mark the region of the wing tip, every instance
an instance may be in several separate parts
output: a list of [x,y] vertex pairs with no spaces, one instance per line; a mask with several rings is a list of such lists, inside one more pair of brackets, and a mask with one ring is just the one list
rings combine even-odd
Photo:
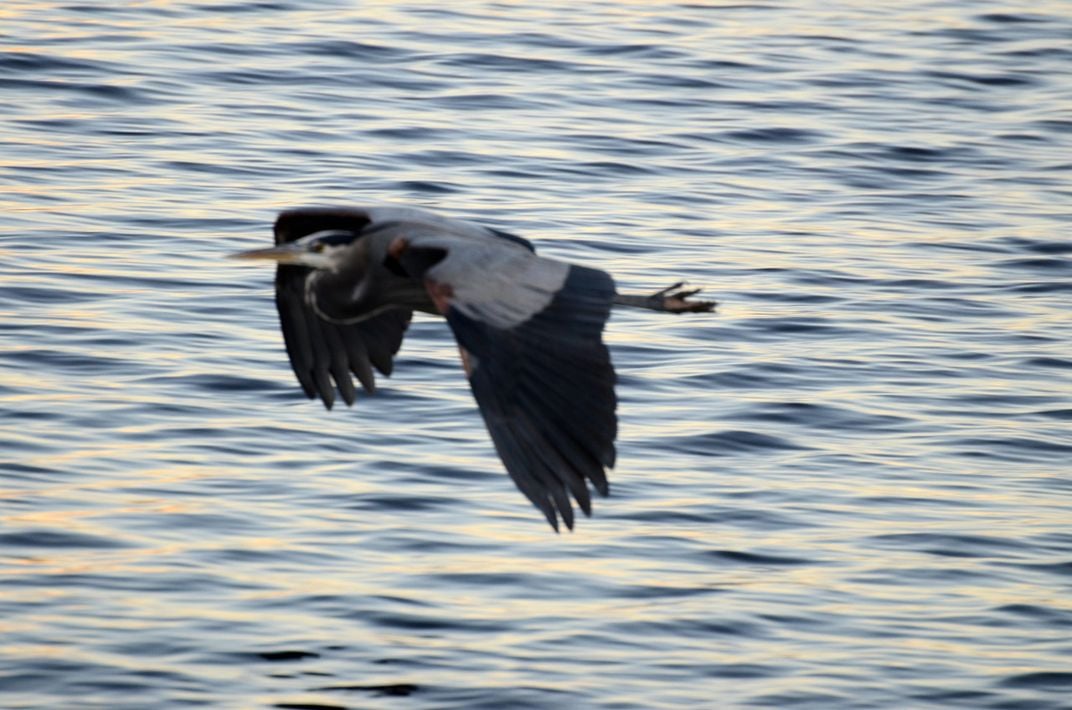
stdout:
[[[586,518],[593,519],[593,513],[591,498],[573,496],[571,500],[564,489],[561,494],[566,495],[565,500],[558,500],[554,494],[548,493],[547,498],[537,501],[533,501],[534,506],[541,511],[556,534],[561,534],[561,524],[571,533],[575,530],[577,521],[573,507],[573,501],[576,501],[577,506]],[[610,493],[609,488],[605,480],[601,486],[589,479],[586,483],[586,487],[590,480],[592,486],[601,497],[609,497]]]

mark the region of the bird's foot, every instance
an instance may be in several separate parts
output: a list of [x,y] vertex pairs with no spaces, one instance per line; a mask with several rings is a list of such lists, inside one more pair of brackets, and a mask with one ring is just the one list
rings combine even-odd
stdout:
[[647,297],[652,309],[674,313],[699,312],[712,312],[717,305],[717,301],[687,300],[691,297],[699,293],[703,290],[699,288],[694,289],[678,290],[686,284],[682,282],[678,282]]

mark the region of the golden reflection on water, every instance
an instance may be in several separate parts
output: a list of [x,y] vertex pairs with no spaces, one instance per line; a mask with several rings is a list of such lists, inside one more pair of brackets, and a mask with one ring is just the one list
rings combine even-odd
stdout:
[[[961,396],[1043,394],[1006,374],[942,381],[943,393],[858,384],[848,369],[816,388],[750,390],[710,380],[735,368],[808,362],[832,366],[894,348],[908,366],[991,330],[1033,336],[1060,330],[1060,314],[1024,299],[1023,312],[997,320],[951,323],[884,311],[906,297],[889,282],[917,276],[985,289],[997,277],[985,259],[925,257],[919,244],[962,244],[966,231],[957,224],[899,225],[876,213],[882,194],[847,189],[850,206],[784,194],[791,177],[721,169],[726,192],[742,196],[688,222],[693,235],[680,234],[676,217],[653,218],[644,190],[661,176],[622,182],[637,198],[612,201],[615,224],[569,226],[585,209],[526,235],[567,260],[579,248],[631,290],[677,279],[677,270],[719,275],[704,286],[723,303],[710,325],[652,323],[638,316],[616,315],[607,332],[610,345],[661,361],[632,360],[622,413],[623,456],[612,476],[613,496],[595,501],[595,520],[580,518],[577,532],[551,536],[501,470],[470,400],[450,342],[414,343],[402,352],[454,365],[440,374],[400,371],[387,386],[401,394],[396,407],[419,419],[419,406],[468,406],[468,429],[418,421],[393,425],[478,449],[382,447],[369,456],[361,443],[383,434],[370,410],[322,412],[316,403],[238,397],[182,384],[217,371],[293,386],[270,305],[271,272],[264,272],[261,310],[208,316],[207,298],[224,299],[218,284],[249,285],[232,265],[216,263],[215,255],[270,239],[270,218],[279,208],[318,201],[325,183],[272,182],[254,194],[229,192],[262,179],[168,169],[187,162],[226,167],[237,159],[228,146],[205,149],[150,135],[116,158],[110,138],[89,137],[76,158],[64,150],[69,139],[41,129],[0,159],[0,169],[64,173],[52,179],[7,182],[0,190],[0,213],[37,219],[51,231],[109,234],[120,212],[158,220],[159,228],[123,224],[125,242],[86,241],[59,253],[40,244],[5,243],[2,254],[28,266],[4,284],[88,295],[91,300],[4,307],[5,320],[108,337],[108,344],[60,341],[57,354],[115,363],[105,373],[0,368],[0,390],[9,409],[47,415],[85,410],[83,430],[16,423],[4,436],[35,476],[0,488],[4,529],[62,531],[122,546],[13,549],[0,560],[1,594],[47,609],[30,619],[0,618],[0,633],[40,638],[70,625],[135,632],[186,619],[316,628],[297,638],[342,635],[398,648],[471,649],[483,644],[505,653],[627,623],[767,617],[787,609],[828,623],[801,630],[773,625],[770,638],[685,638],[661,652],[686,664],[800,659],[811,667],[842,667],[854,653],[875,655],[874,664],[943,658],[955,670],[1010,674],[1036,670],[1039,647],[987,646],[972,639],[983,627],[966,616],[1010,606],[1068,607],[1061,595],[1020,573],[1031,540],[1068,528],[1059,467],[1026,462],[1002,467],[980,459],[928,460],[936,435],[790,428],[806,449],[729,456],[669,453],[660,443],[709,437],[737,429],[764,431],[764,424],[721,417],[759,404],[804,401],[884,416],[904,412],[950,437],[978,429],[1025,437],[1040,428],[1040,418],[1009,416],[989,428],[934,407],[969,408]],[[848,276],[870,281],[868,318],[888,330],[880,337],[734,339],[743,322],[798,318],[839,324],[852,315],[836,304],[804,305],[761,298],[791,288],[774,270]],[[24,37],[3,53],[38,53],[109,62],[130,58],[121,46],[55,43],[97,32],[102,24],[51,2],[0,4],[0,25],[48,15],[35,43]],[[435,532],[439,509],[366,516],[360,507],[316,508],[329,493],[336,500],[384,495],[473,496],[473,506],[440,528],[467,545],[403,555],[377,548],[377,541]],[[370,606],[386,595],[422,603],[413,616],[504,621],[494,634],[424,634],[321,613],[302,602],[315,594]],[[173,37],[217,31],[236,47],[261,41],[226,14],[185,14],[166,26],[148,26],[136,12],[176,6],[161,0],[108,16],[107,26],[158,50],[144,56],[147,74],[166,65]],[[284,112],[239,115],[197,107],[219,97],[191,94],[181,115],[170,106],[143,109],[179,123],[188,136],[265,137],[299,128]],[[554,166],[591,159],[563,143],[484,138],[464,132],[470,116],[430,111],[409,124],[463,132],[455,147],[477,157],[499,156]],[[140,591],[75,584],[71,577],[152,582],[192,571],[223,575],[238,589]],[[361,474],[368,464],[497,472],[495,486],[407,477],[407,488]],[[938,557],[913,535],[998,537],[1023,543],[976,557]],[[21,118],[84,125],[129,117],[130,107],[102,103],[96,111],[57,107],[44,100]],[[365,155],[393,157],[400,147],[389,139],[327,132],[318,148],[348,161],[358,141]],[[260,231],[198,236],[168,227],[168,218],[215,220],[261,214]],[[933,6],[895,15],[903,33],[966,25],[962,11]],[[602,15],[645,26],[680,4],[633,0],[600,8]],[[387,20],[407,11],[396,3],[297,13],[304,22],[345,24],[345,13]],[[911,71],[924,65],[919,55],[899,60],[842,52],[838,71]],[[92,646],[12,643],[0,650],[5,657],[93,658]],[[837,20],[871,35],[891,13],[859,0],[841,7]],[[977,199],[1017,200],[1053,217],[1062,205],[1036,205],[1032,190],[979,180]],[[217,481],[236,485],[253,476],[272,484],[293,476],[296,500],[198,485]],[[738,21],[728,13],[719,32],[759,43],[786,35],[785,25]],[[729,513],[770,508],[810,524],[760,529],[734,522]],[[634,662],[657,632],[641,632],[598,650],[599,658]],[[505,3],[531,27],[558,31],[556,11],[529,3]],[[512,128],[521,138],[550,131],[540,110],[511,113]],[[1054,224],[1010,215],[1008,235],[1051,239]],[[832,135],[836,116],[779,116],[780,125]],[[483,190],[465,183],[440,206],[480,212]],[[535,188],[510,203],[537,222],[553,200]],[[553,591],[484,585],[481,574],[536,578]],[[796,564],[737,563],[716,553],[748,552],[804,558]],[[822,682],[792,672],[762,681],[769,689],[823,687]],[[802,19],[792,32],[825,34],[833,23],[816,22],[813,3],[796,3]],[[241,451],[225,454],[207,447],[212,429],[242,437]],[[186,345],[186,334],[212,318],[215,351]],[[721,159],[760,160],[769,147],[718,146]],[[484,2],[451,5],[475,11],[468,32],[497,26]],[[232,563],[217,553],[278,552],[271,565]],[[601,253],[598,246],[619,239],[653,248],[628,254]],[[623,125],[622,137],[656,138],[662,126]],[[171,395],[198,413],[164,416],[158,408]],[[517,673],[487,673],[482,683],[512,689]],[[196,521],[215,514],[239,521],[221,532]],[[794,88],[793,100],[822,103],[823,89]],[[17,358],[43,346],[13,339],[4,344]],[[309,437],[299,449],[272,439],[286,430]],[[1067,15],[1064,2],[1032,5],[1032,12]],[[414,35],[406,46],[433,52],[436,38]],[[942,145],[948,133],[920,131],[912,139]],[[109,665],[137,666],[132,656],[100,653]],[[837,285],[815,283],[799,288],[840,297]],[[929,585],[921,571],[964,575]],[[141,414],[107,423],[107,413],[125,407]],[[716,47],[711,37],[697,31],[682,42]],[[840,140],[871,139],[870,131],[843,129]],[[143,75],[110,77],[116,86],[138,86]],[[378,114],[369,120],[389,127],[404,117]],[[917,345],[896,341],[901,329],[912,329]],[[695,190],[688,177],[661,189]],[[201,663],[199,673],[241,673]],[[1070,395],[1068,383],[1054,379],[1053,393]],[[131,615],[97,613],[123,604]],[[947,622],[945,639],[926,623]],[[696,154],[696,166],[707,170],[711,156]],[[537,618],[563,621],[533,631]],[[853,462],[827,465],[824,455]],[[19,223],[0,228],[18,237]]]

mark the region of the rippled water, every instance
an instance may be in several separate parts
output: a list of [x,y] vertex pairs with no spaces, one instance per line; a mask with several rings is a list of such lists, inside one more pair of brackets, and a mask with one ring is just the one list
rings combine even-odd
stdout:
[[[644,3],[42,2],[4,0],[0,23],[0,707],[348,707],[1072,707],[1072,184],[1072,12],[1067,2],[866,2]],[[684,276],[722,301],[716,318],[618,312],[607,330],[620,380],[621,449],[611,494],[573,534],[555,535],[504,475],[473,403],[445,325],[427,317],[413,324],[392,377],[378,395],[330,413],[302,397],[285,360],[271,297],[271,274],[220,257],[267,243],[274,213],[293,205],[386,202],[418,204],[522,233],[548,254],[613,270],[622,288],[643,293]]]

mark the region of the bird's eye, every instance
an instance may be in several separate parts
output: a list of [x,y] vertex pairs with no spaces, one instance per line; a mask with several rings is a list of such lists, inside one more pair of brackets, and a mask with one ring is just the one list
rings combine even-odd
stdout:
[[320,253],[324,251],[325,245],[322,243],[315,243],[312,247],[313,252]]

